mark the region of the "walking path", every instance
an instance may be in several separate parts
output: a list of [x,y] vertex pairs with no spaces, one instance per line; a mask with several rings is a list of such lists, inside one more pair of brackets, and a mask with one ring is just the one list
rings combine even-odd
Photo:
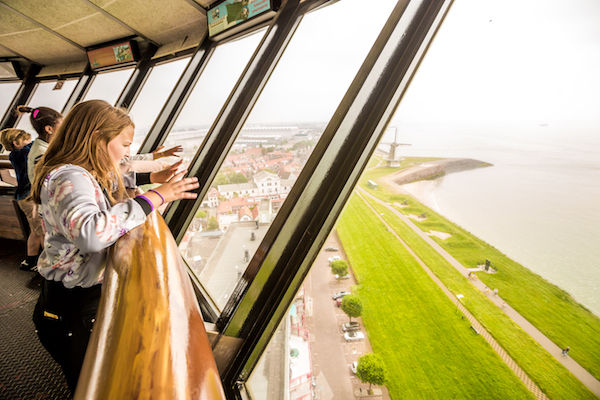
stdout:
[[[519,313],[503,301],[501,297],[491,291],[482,281],[471,281],[473,285],[488,296],[492,302],[502,309],[506,314],[545,349],[551,354],[591,391],[600,398],[600,382],[584,368],[571,358],[562,356],[562,349],[554,343]],[[467,279],[470,270],[465,267],[452,256],[428,235],[413,223],[410,218],[400,212],[389,204],[368,193],[363,188],[358,188],[360,197],[364,199],[362,195],[366,196],[383,205],[398,217],[443,257],[458,271]],[[456,300],[453,294],[452,296],[453,301]]]
[[443,292],[457,307],[469,321],[473,329],[485,339],[507,365],[514,371],[517,376],[536,397],[538,399],[549,399],[529,376],[525,373],[492,336],[462,304],[454,295],[429,268],[397,234],[390,225],[389,226],[374,208],[364,199],[363,194],[367,195],[376,200],[379,200],[360,189],[358,195],[378,218],[386,227],[407,250],[411,255],[420,265],[435,283],[440,287]]

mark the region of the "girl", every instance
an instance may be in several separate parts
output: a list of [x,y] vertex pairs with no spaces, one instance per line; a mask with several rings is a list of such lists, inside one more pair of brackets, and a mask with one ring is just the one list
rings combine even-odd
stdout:
[[99,301],[107,248],[128,231],[143,223],[147,215],[162,204],[179,199],[193,199],[198,195],[188,192],[198,187],[197,178],[183,178],[184,172],[176,174],[174,169],[164,179],[165,183],[154,190],[132,198],[127,197],[119,168],[120,161],[128,155],[133,138],[134,126],[126,112],[100,100],[92,100],[78,104],[69,112],[35,170],[35,178],[32,185],[31,197],[40,207],[46,231],[45,246],[38,263],[38,271],[45,279],[33,318],[41,342],[63,369],[70,389],[74,391],[76,386]]
[[10,151],[9,158],[16,175],[17,185],[15,196],[17,203],[27,218],[30,229],[30,233],[27,240],[27,258],[20,263],[20,269],[28,271],[34,269],[36,265],[42,242],[42,237],[41,219],[36,215],[32,202],[25,200],[30,191],[30,181],[27,174],[27,161],[28,155],[32,146],[31,141],[31,135],[23,130],[10,128],[1,131],[1,142],[5,149]]
[[52,108],[42,107],[33,108],[22,105],[17,107],[17,113],[22,114],[27,113],[31,113],[30,122],[32,126],[38,135],[31,148],[28,159],[28,165],[27,172],[30,182],[33,182],[34,174],[34,167],[41,158],[47,149],[52,137],[62,122],[63,118],[62,114]]

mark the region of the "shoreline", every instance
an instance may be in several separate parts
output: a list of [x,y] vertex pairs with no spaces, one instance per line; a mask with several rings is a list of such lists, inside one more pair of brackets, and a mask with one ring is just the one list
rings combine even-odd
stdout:
[[388,175],[383,176],[378,179],[390,186],[393,191],[402,194],[410,194],[423,203],[437,212],[441,212],[433,196],[433,186],[437,184],[436,180],[448,174],[493,166],[493,164],[474,159],[466,158],[444,158],[441,159],[423,162]]

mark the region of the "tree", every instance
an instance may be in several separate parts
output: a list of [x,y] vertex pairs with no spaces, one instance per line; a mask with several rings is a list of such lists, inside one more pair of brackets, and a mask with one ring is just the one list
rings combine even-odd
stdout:
[[362,355],[358,361],[356,374],[362,382],[366,382],[370,384],[368,391],[370,395],[373,394],[372,389],[372,385],[383,385],[387,378],[387,371],[381,358],[377,355],[373,353]]
[[219,229],[219,225],[217,219],[214,217],[210,217],[208,220],[207,225],[207,229],[208,231],[215,230]]
[[338,275],[339,278],[348,274],[348,265],[346,261],[344,260],[336,260],[331,262],[331,269],[333,274]]
[[229,183],[234,184],[246,183],[249,181],[248,180],[244,174],[237,172],[233,172],[235,173],[228,174],[227,176]]
[[203,210],[198,210],[195,215],[195,218],[205,218],[207,215],[205,211]]
[[215,178],[213,182],[212,186],[216,188],[217,186],[222,185],[228,184],[229,182],[228,178],[223,173],[219,172]]
[[352,317],[360,317],[362,313],[362,303],[359,298],[355,295],[347,295],[342,298],[341,308],[349,317],[349,321],[351,322]]

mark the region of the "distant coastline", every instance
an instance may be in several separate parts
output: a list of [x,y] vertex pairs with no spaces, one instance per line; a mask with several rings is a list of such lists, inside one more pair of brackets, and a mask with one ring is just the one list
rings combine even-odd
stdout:
[[445,158],[443,159],[427,161],[417,165],[399,171],[384,178],[388,184],[403,185],[419,181],[436,179],[447,174],[457,172],[486,167],[493,166],[493,164],[474,159],[466,158]]

